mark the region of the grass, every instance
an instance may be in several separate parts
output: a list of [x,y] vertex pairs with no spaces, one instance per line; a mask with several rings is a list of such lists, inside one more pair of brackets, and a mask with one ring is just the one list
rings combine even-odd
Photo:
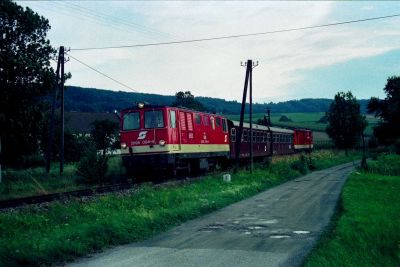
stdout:
[[[178,186],[172,186],[158,189],[150,186],[145,186],[135,191],[122,193],[112,193],[95,197],[84,202],[80,200],[71,200],[65,203],[55,202],[45,207],[31,207],[0,213],[0,266],[12,266],[27,265],[31,266],[46,265],[67,261],[110,246],[143,240],[183,222],[218,209],[256,194],[273,186],[303,174],[296,168],[291,168],[305,163],[304,156],[287,156],[275,160],[268,166],[257,166],[252,176],[245,170],[232,175],[232,183],[223,182],[220,174],[209,176],[202,180]],[[347,158],[341,153],[323,151],[313,154],[317,168],[323,168],[350,161],[360,155],[356,153]]]
[[[89,187],[79,182],[79,178],[76,174],[76,164],[70,163],[64,165],[64,174],[60,177],[59,170],[59,163],[52,163],[49,174],[47,174],[44,167],[40,167],[25,169],[7,169],[2,172],[3,180],[0,184],[0,200],[46,194],[50,193],[71,191]],[[107,175],[110,179],[115,179],[125,173],[122,166],[120,157],[111,157],[108,162],[109,168]]]
[[392,155],[380,156],[376,161],[367,161],[370,167],[367,172],[353,172],[343,190],[340,209],[331,226],[331,230],[322,238],[318,246],[311,254],[304,265],[308,267],[317,266],[400,266],[400,174],[400,156]]

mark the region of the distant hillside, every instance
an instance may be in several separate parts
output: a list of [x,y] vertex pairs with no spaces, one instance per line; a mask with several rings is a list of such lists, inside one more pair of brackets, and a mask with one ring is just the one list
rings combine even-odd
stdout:
[[[135,93],[88,88],[84,88],[73,86],[68,86],[65,95],[65,107],[66,111],[86,112],[112,112],[116,109],[119,110],[134,105],[135,103],[144,101],[152,104],[165,105],[171,105],[176,96],[168,96],[155,94]],[[299,100],[293,100],[276,103],[253,104],[253,109],[254,113],[265,113],[267,108],[271,109],[271,112],[275,113],[310,112],[323,112],[327,111],[332,100],[330,99],[303,99]],[[236,101],[227,101],[223,99],[207,97],[195,97],[211,112],[226,114],[236,114],[240,113],[240,103]],[[362,111],[365,111],[368,100],[360,100]]]

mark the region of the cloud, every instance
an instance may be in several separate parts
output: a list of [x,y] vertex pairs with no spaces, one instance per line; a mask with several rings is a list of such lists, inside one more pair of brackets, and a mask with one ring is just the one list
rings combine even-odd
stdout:
[[[142,92],[150,93],[173,94],[180,89],[191,90],[194,95],[217,97],[240,100],[242,94],[244,75],[244,68],[240,67],[240,62],[249,58],[259,61],[259,65],[254,71],[254,99],[260,101],[267,99],[284,99],[294,94],[290,89],[291,85],[302,82],[301,70],[310,70],[343,62],[356,58],[374,56],[400,47],[399,19],[392,19],[385,21],[380,21],[301,31],[216,41],[125,49],[94,51],[70,51],[79,59]],[[50,36],[53,42],[73,47],[89,47],[132,44],[177,40],[269,31],[280,29],[318,25],[342,20],[358,18],[357,10],[362,10],[362,5],[358,3],[349,3],[355,7],[354,16],[337,20],[337,15],[349,6],[330,2],[188,2],[184,1],[170,2],[98,2],[78,3],[79,6],[116,17],[125,22],[121,23],[103,17],[86,15],[82,10],[74,12],[67,4],[58,4],[58,8],[35,2],[36,10],[45,12],[53,26]],[[74,75],[69,84],[92,87],[127,90],[72,60],[65,67]]]

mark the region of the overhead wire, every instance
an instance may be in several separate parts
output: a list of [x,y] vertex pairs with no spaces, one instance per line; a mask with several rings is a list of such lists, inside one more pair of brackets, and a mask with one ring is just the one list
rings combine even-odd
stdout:
[[83,65],[87,67],[101,75],[115,82],[132,91],[137,92],[139,92],[138,91],[123,83],[108,75],[89,65],[84,62],[73,56],[69,53],[64,53],[66,54],[71,58]]
[[128,48],[145,47],[152,46],[169,45],[176,44],[189,43],[209,41],[227,39],[239,38],[244,37],[265,35],[269,34],[273,34],[287,32],[299,31],[303,30],[335,26],[356,23],[375,20],[391,18],[400,16],[400,14],[391,15],[376,17],[354,20],[332,23],[310,26],[294,28],[285,29],[270,31],[263,32],[242,34],[222,36],[204,38],[184,40],[173,41],[152,43],[138,44],[128,45],[114,46],[98,47],[76,48],[71,48],[71,51],[77,51],[98,50],[115,49]]

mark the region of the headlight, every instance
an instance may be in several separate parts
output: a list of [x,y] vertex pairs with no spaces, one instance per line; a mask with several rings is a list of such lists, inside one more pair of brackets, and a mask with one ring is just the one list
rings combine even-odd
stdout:
[[122,149],[126,149],[127,148],[127,144],[125,143],[121,143],[121,147]]
[[145,104],[141,102],[140,102],[137,104],[138,108],[142,109],[140,108],[142,108],[146,105]]
[[159,143],[160,146],[165,146],[166,142],[164,140],[160,140]]

